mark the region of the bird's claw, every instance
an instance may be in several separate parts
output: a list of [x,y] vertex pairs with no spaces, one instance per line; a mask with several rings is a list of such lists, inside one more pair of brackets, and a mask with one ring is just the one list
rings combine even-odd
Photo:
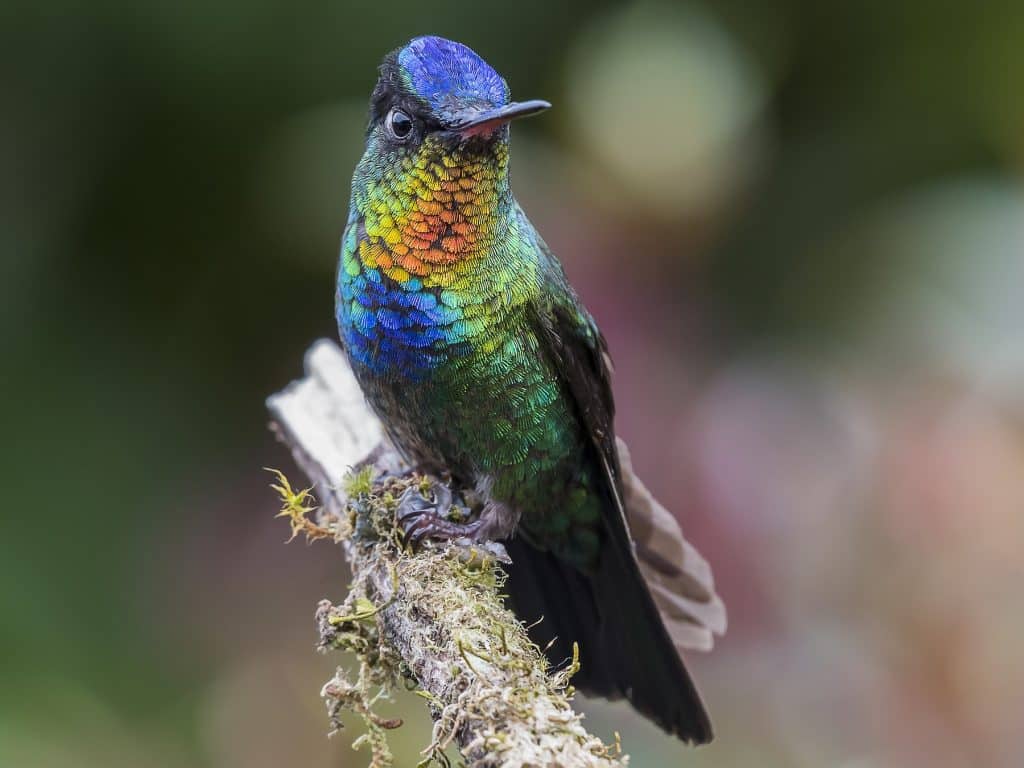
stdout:
[[451,490],[444,484],[433,484],[431,488],[434,497],[432,501],[424,495],[417,486],[409,487],[400,497],[396,511],[396,519],[407,543],[415,549],[419,547],[423,541],[428,539],[446,541],[462,538],[473,540],[481,525],[480,519],[466,523],[449,520],[449,514],[455,507]]

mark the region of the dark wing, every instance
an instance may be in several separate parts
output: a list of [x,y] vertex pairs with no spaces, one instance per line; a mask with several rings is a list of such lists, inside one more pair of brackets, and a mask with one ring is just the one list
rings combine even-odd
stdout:
[[618,461],[613,424],[615,407],[610,382],[611,364],[606,340],[589,313],[582,305],[562,275],[562,286],[551,286],[546,306],[541,306],[539,319],[550,354],[556,359],[585,424],[604,461],[618,479]]
[[546,299],[548,310],[541,314],[549,349],[558,361],[578,408],[580,416],[601,456],[624,517],[626,532],[634,547],[644,579],[653,596],[667,630],[678,650],[711,650],[715,635],[724,634],[727,623],[725,606],[715,590],[713,577],[709,564],[685,538],[677,520],[651,494],[633,471],[627,447],[614,433],[614,404],[610,380],[612,365],[605,338],[565,278],[560,264],[538,235],[538,243],[550,286]]
[[624,508],[620,465],[613,427],[614,408],[606,343],[589,313],[583,308],[565,278],[559,263],[537,236],[543,278],[541,296],[535,306],[537,326],[543,347],[563,376],[567,392],[575,406],[580,423],[591,437],[595,461],[603,468],[605,504],[604,525],[606,542],[596,572],[582,573],[547,552],[539,552],[516,538],[509,544],[513,563],[508,584],[511,600],[520,616],[529,621],[544,616],[535,638],[543,648],[556,635],[548,656],[556,663],[570,655],[574,640],[580,644],[581,669],[574,681],[583,691],[610,698],[626,697],[642,713],[687,742],[705,743],[712,738],[711,725],[699,696],[664,625],[637,562]]

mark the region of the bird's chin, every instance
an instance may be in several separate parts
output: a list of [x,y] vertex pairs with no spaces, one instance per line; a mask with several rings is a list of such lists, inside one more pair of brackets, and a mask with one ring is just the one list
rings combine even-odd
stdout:
[[507,121],[499,120],[481,123],[461,130],[459,134],[468,139],[477,137],[485,139],[490,139],[507,127]]
[[496,120],[491,122],[482,123],[458,130],[449,131],[450,140],[459,145],[487,145],[497,141],[507,140],[508,134],[508,123]]

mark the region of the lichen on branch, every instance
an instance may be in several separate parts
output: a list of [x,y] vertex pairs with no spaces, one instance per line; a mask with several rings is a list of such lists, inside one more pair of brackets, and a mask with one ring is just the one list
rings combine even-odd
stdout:
[[394,520],[396,502],[407,487],[424,483],[418,475],[391,476],[373,484],[365,472],[346,481],[347,501],[335,512],[317,504],[310,491],[296,491],[282,474],[275,485],[294,535],[301,532],[312,538],[332,538],[343,545],[354,575],[348,596],[339,606],[322,600],[316,613],[321,649],[351,651],[358,666],[354,671],[340,670],[322,689],[333,729],[339,729],[342,710],[360,715],[366,728],[355,744],[371,748],[371,768],[387,768],[393,764],[386,731],[402,726],[401,721],[381,718],[374,709],[400,685],[422,695],[434,720],[432,741],[423,751],[421,766],[449,764],[444,750],[455,743],[467,765],[474,767],[563,766],[567,768],[626,765],[617,743],[609,747],[587,732],[572,707],[571,675],[577,670],[577,659],[568,660],[562,669],[550,670],[543,651],[531,642],[523,625],[506,607],[501,595],[505,575],[500,562],[501,546],[487,545],[473,548],[430,544],[415,553],[406,548]]
[[372,768],[388,768],[393,762],[386,734],[401,723],[378,716],[374,707],[400,685],[415,690],[425,701],[435,725],[421,765],[447,765],[445,747],[457,745],[464,763],[474,768],[548,768],[613,768],[628,764],[617,744],[608,747],[584,729],[581,716],[572,710],[574,659],[551,671],[541,649],[532,644],[524,627],[505,606],[500,594],[505,576],[499,561],[505,550],[496,543],[472,548],[429,544],[414,554],[405,548],[394,518],[398,497],[416,483],[424,493],[429,484],[410,472],[387,442],[382,425],[369,409],[342,352],[331,342],[322,340],[313,345],[305,357],[306,376],[268,399],[273,428],[309,479],[311,487],[298,490],[281,473],[275,473],[275,486],[294,536],[337,541],[349,561],[354,576],[348,596],[338,606],[323,600],[316,613],[321,649],[346,649],[354,654],[358,669],[338,672],[322,689],[334,727],[343,709],[360,715],[366,728],[356,744],[370,746]]

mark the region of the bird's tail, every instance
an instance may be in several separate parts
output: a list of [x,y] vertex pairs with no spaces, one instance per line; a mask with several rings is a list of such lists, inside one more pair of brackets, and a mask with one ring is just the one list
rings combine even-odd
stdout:
[[515,611],[528,624],[539,621],[530,631],[535,642],[545,648],[552,663],[559,666],[572,656],[573,642],[579,642],[581,667],[573,682],[581,691],[612,699],[626,697],[638,711],[686,742],[705,743],[713,738],[710,721],[694,685],[679,656],[680,647],[711,647],[711,634],[725,629],[724,607],[715,594],[707,563],[685,542],[671,515],[653,500],[629,469],[628,455],[623,455],[623,472],[632,478],[624,485],[624,500],[637,506],[627,515],[644,536],[644,557],[639,562],[629,546],[609,546],[595,572],[585,574],[547,552],[537,550],[518,537],[506,543],[512,560],[507,587]]
[[677,649],[707,651],[713,647],[715,636],[724,634],[728,625],[725,605],[715,591],[713,576],[709,564],[685,538],[679,524],[671,513],[655,499],[633,471],[627,446],[622,440],[617,438],[623,497],[626,515],[635,544],[641,572],[660,612],[663,622]]

